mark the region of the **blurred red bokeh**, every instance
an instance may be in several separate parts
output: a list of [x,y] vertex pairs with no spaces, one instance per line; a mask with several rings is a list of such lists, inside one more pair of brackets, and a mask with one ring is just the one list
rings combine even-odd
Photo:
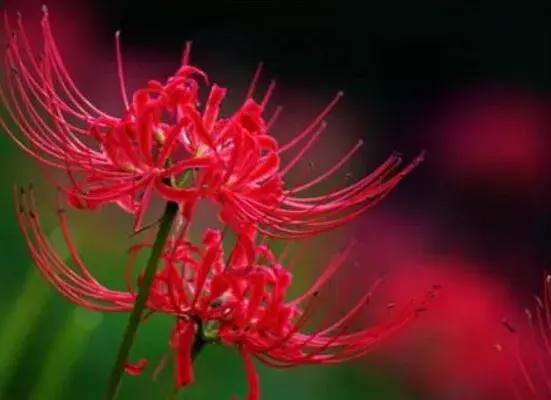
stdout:
[[520,311],[507,287],[496,278],[484,276],[483,267],[458,258],[446,258],[426,263],[405,265],[400,268],[384,287],[388,296],[399,301],[406,301],[416,288],[422,288],[432,283],[443,285],[438,300],[419,320],[415,329],[410,335],[401,337],[400,343],[388,347],[388,354],[404,365],[415,384],[421,384],[438,399],[455,398],[452,394],[462,393],[468,399],[508,398],[512,396],[511,387],[505,383],[509,380],[511,371],[517,368],[515,357],[503,357],[495,348],[496,343],[508,345],[511,338],[501,322],[502,315],[519,315]]
[[[522,303],[506,278],[489,273],[492,269],[483,263],[469,259],[461,250],[445,252],[434,244],[438,242],[438,233],[427,219],[407,214],[397,209],[385,209],[386,213],[376,212],[365,218],[359,232],[360,239],[369,245],[361,247],[359,259],[364,268],[363,277],[355,280],[359,286],[371,281],[377,276],[386,275],[385,282],[377,290],[375,299],[384,299],[399,307],[423,293],[433,285],[442,285],[438,297],[427,312],[423,313],[407,333],[401,335],[383,348],[380,354],[384,362],[401,367],[408,382],[423,394],[439,400],[454,399],[486,400],[492,398],[507,399],[515,397],[510,379],[523,379],[518,363],[512,351],[515,339],[519,337],[524,339],[523,356],[530,360],[538,349],[531,346]],[[517,329],[517,335],[512,335],[501,322],[504,317]],[[376,313],[385,312],[383,307],[374,307],[368,318],[381,317]],[[497,343],[505,350],[500,353],[496,348]]]
[[465,90],[447,101],[442,101],[433,111],[432,127],[428,130],[434,133],[430,143],[434,148],[433,154],[438,160],[444,171],[460,182],[488,188],[500,187],[506,189],[516,189],[525,196],[525,191],[538,192],[544,189],[543,182],[550,177],[551,165],[547,152],[551,144],[548,133],[551,127],[550,100],[526,89],[518,89],[494,87]]

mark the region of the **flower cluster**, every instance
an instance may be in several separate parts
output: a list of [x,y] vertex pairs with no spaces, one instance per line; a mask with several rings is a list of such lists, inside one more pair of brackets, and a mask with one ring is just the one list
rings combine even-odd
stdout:
[[[320,290],[346,263],[352,244],[333,257],[307,292],[291,300],[287,293],[292,280],[292,262],[273,253],[267,244],[270,238],[288,239],[290,247],[297,239],[311,237],[344,224],[379,202],[422,160],[422,155],[400,170],[401,157],[394,154],[371,174],[351,183],[347,173],[338,187],[323,195],[307,196],[307,192],[337,174],[358,150],[362,142],[353,147],[335,165],[301,183],[289,186],[287,176],[326,129],[324,120],[340,98],[340,92],[305,129],[288,142],[280,143],[269,133],[279,112],[268,119],[263,115],[274,88],[273,82],[259,102],[253,98],[261,68],[255,74],[242,107],[226,118],[220,115],[220,106],[228,90],[210,82],[205,72],[189,64],[190,44],[186,45],[182,65],[165,83],[151,81],[129,97],[126,92],[118,33],[116,45],[121,95],[125,110],[121,116],[108,115],[90,102],[75,85],[64,64],[52,35],[47,9],[42,20],[43,48],[39,55],[34,54],[19,15],[14,26],[6,15],[6,86],[0,86],[0,96],[9,118],[0,120],[1,127],[21,149],[45,167],[45,174],[60,190],[60,224],[72,261],[72,266],[58,256],[44,234],[31,191],[16,192],[18,220],[35,263],[47,281],[69,300],[80,306],[104,312],[134,311],[140,308],[140,295],[145,294],[143,306],[151,313],[167,314],[177,319],[170,338],[175,360],[177,388],[193,382],[192,363],[198,349],[208,343],[219,343],[239,349],[249,381],[248,400],[259,399],[259,387],[252,357],[270,366],[284,368],[306,364],[329,364],[360,357],[415,317],[433,297],[433,291],[419,301],[389,312],[387,317],[375,326],[355,328],[372,295],[371,288],[343,315],[338,314],[340,307],[327,311],[321,322],[307,332],[313,316],[320,308]],[[164,200],[176,212],[159,225],[155,244],[145,241],[130,248],[125,291],[110,290],[97,281],[80,257],[71,239],[63,203],[88,211],[113,202],[135,216],[133,231],[142,230],[145,213],[154,197]],[[219,205],[224,230],[206,229],[199,244],[192,242],[188,229],[196,220],[195,205],[204,198]],[[151,251],[152,268],[138,275],[139,290],[133,285],[134,256],[143,251]],[[223,242],[227,230],[231,230],[238,239],[229,255],[224,253]],[[67,173],[69,183],[62,184],[48,172],[51,168]],[[139,374],[147,363],[143,360],[135,364],[126,364],[127,373]],[[203,86],[209,87],[208,98],[201,105],[199,93]],[[282,154],[294,151],[295,155],[282,163]],[[172,226],[175,217],[180,223]]]
[[[322,196],[305,196],[304,192],[325,181],[342,168],[360,147],[361,141],[327,171],[293,187],[285,187],[285,177],[312,146],[326,127],[323,120],[341,97],[341,92],[329,104],[306,128],[287,143],[280,144],[268,133],[275,120],[266,121],[263,114],[274,87],[270,87],[261,101],[257,102],[252,98],[260,70],[255,74],[244,105],[228,118],[220,118],[219,109],[227,90],[213,83],[204,106],[200,109],[198,94],[201,83],[208,83],[207,74],[195,67],[188,65],[189,44],[184,55],[184,64],[165,84],[152,80],[142,89],[136,91],[129,103],[125,90],[120,51],[117,51],[123,102],[126,110],[122,117],[111,116],[101,111],[82,95],[71,79],[54,42],[47,12],[42,22],[44,47],[39,58],[33,53],[19,17],[13,30],[6,16],[6,89],[0,89],[0,97],[18,132],[10,130],[8,124],[0,118],[0,124],[17,145],[43,165],[62,170],[68,174],[71,184],[63,189],[72,205],[81,208],[93,209],[105,203],[117,203],[126,211],[136,215],[135,229],[141,228],[143,216],[154,194],[166,200],[180,204],[186,218],[190,217],[198,199],[207,198],[222,205],[221,216],[234,228],[252,224],[261,232],[270,236],[293,238],[310,236],[345,223],[377,203],[423,159],[421,155],[403,169],[399,170],[400,156],[393,155],[372,173],[350,185],[343,185]],[[281,154],[299,149],[285,165],[281,165]]]
[[[394,305],[390,303],[387,317],[374,326],[352,329],[372,297],[372,291],[379,282],[375,282],[344,315],[337,314],[343,305],[337,301],[333,310],[322,310],[319,300],[324,287],[345,265],[354,243],[350,243],[330,260],[320,275],[306,291],[293,299],[288,299],[287,292],[292,282],[292,263],[283,268],[288,250],[277,258],[264,243],[255,245],[253,263],[244,262],[232,252],[226,257],[222,248],[223,232],[208,228],[199,244],[191,243],[182,232],[166,242],[161,259],[161,266],[154,279],[146,308],[152,312],[174,316],[176,320],[169,342],[174,351],[177,388],[193,382],[192,365],[192,352],[198,341],[205,343],[219,343],[238,348],[242,356],[250,387],[248,399],[259,399],[258,379],[252,363],[253,356],[270,367],[283,368],[309,364],[330,364],[361,357],[380,344],[383,339],[399,329],[425,309],[434,296],[436,289],[429,291],[425,297],[410,303],[399,311],[390,312]],[[18,208],[18,221],[36,265],[47,281],[72,302],[88,309],[109,312],[131,311],[137,294],[132,277],[136,254],[152,246],[147,241],[131,247],[129,261],[126,267],[126,291],[117,291],[106,288],[93,277],[79,255],[71,237],[65,210],[59,207],[59,220],[65,242],[70,254],[72,266],[58,256],[44,233],[31,189],[15,195]],[[131,374],[139,374],[148,363],[143,359],[135,364],[127,364],[126,371]],[[316,311],[324,311],[324,318],[307,332],[303,331],[317,315]]]

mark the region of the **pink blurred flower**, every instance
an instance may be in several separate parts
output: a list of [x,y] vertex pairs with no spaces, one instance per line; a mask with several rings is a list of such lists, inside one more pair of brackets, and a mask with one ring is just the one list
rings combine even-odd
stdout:
[[400,280],[391,280],[386,286],[388,296],[400,301],[414,290],[427,284],[442,284],[440,301],[427,313],[425,323],[406,338],[399,339],[399,343],[390,347],[386,355],[399,362],[405,361],[404,366],[408,371],[414,383],[423,386],[438,399],[453,398],[459,391],[464,398],[475,399],[502,398],[513,398],[513,393],[510,386],[503,384],[518,366],[513,358],[502,358],[495,348],[496,341],[507,340],[505,330],[500,322],[503,315],[519,315],[520,313],[505,285],[494,277],[485,276],[483,272],[485,267],[457,258],[444,258],[431,262],[410,264],[400,268],[399,272]]
[[480,88],[459,94],[455,98],[434,110],[437,116],[433,129],[437,135],[435,155],[447,174],[466,181],[490,187],[498,187],[537,190],[541,189],[541,182],[548,177],[551,164],[546,154],[550,144],[547,133],[550,127],[549,102],[528,91],[503,88],[484,89]]

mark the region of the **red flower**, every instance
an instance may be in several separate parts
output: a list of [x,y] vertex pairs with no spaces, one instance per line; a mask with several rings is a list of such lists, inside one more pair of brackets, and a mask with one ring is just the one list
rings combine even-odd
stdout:
[[[167,314],[178,318],[169,340],[174,352],[177,387],[193,382],[192,353],[197,341],[233,346],[239,349],[247,373],[249,388],[247,399],[259,399],[258,378],[252,361],[253,357],[269,366],[282,369],[307,364],[331,364],[363,356],[414,318],[431,301],[433,292],[418,304],[411,303],[399,312],[390,311],[377,326],[354,329],[362,312],[372,297],[371,288],[342,316],[338,316],[342,303],[329,311],[319,324],[307,333],[303,330],[312,320],[324,286],[341,268],[351,250],[352,243],[333,258],[310,288],[293,300],[286,299],[293,275],[281,266],[288,251],[278,258],[264,245],[256,244],[254,248],[254,263],[249,263],[235,249],[228,257],[224,256],[222,245],[223,234],[216,230],[205,230],[201,245],[194,245],[185,239],[186,226],[168,241],[163,253],[162,264],[154,280],[147,305],[150,312]],[[107,311],[127,311],[131,309],[136,295],[131,278],[127,278],[127,290],[123,292],[111,291],[97,282],[81,261],[70,237],[64,212],[60,211],[60,220],[65,240],[76,268],[71,268],[58,257],[44,235],[32,196],[28,195],[17,201],[19,207],[18,220],[36,265],[49,282],[66,297],[74,303],[91,309]],[[135,256],[150,245],[144,243],[131,248],[127,276],[130,277]],[[129,374],[138,374],[147,363],[143,360],[126,368]]]
[[[214,84],[202,110],[199,105],[198,90],[202,81],[208,82],[206,73],[188,64],[190,45],[186,46],[182,67],[164,84],[153,80],[133,95],[130,102],[126,93],[118,35],[116,39],[117,57],[122,99],[126,110],[121,118],[109,115],[92,104],[77,88],[64,65],[53,38],[47,11],[42,21],[44,47],[38,60],[32,52],[19,16],[14,34],[6,18],[8,44],[5,57],[7,80],[7,89],[0,88],[0,97],[10,118],[24,137],[24,142],[9,129],[6,122],[0,118],[0,124],[20,148],[44,165],[66,171],[71,179],[71,185],[63,189],[72,205],[92,209],[103,204],[115,202],[127,211],[136,214],[135,230],[139,229],[151,198],[156,192],[165,199],[182,204],[185,216],[189,217],[197,200],[205,197],[222,205],[221,217],[240,233],[253,227],[270,236],[300,238],[331,229],[348,221],[379,202],[421,161],[422,155],[399,172],[400,157],[394,155],[372,173],[349,186],[347,177],[343,180],[344,184],[324,195],[306,196],[305,192],[323,182],[342,168],[360,147],[359,142],[333,167],[308,181],[292,187],[284,187],[284,178],[312,146],[325,128],[324,119],[340,98],[340,94],[301,132],[286,144],[279,144],[268,132],[277,115],[266,121],[262,115],[274,88],[273,82],[259,104],[251,98],[260,73],[260,67],[254,77],[242,107],[228,118],[219,118],[219,107],[227,91]],[[287,163],[281,166],[280,155],[296,148],[296,155]]]
[[512,336],[512,341],[497,344],[496,348],[502,353],[508,362],[516,360],[516,368],[511,369],[510,381],[513,387],[515,399],[522,400],[549,399],[551,395],[551,276],[546,275],[544,280],[543,297],[536,297],[536,307],[531,310],[526,308],[525,312],[528,319],[528,329],[522,326],[517,331],[517,327],[504,318],[503,324]]

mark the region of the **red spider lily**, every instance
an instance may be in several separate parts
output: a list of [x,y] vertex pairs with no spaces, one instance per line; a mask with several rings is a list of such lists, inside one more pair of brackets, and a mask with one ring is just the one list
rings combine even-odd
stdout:
[[[186,125],[192,123],[189,117],[182,117],[174,124],[169,126],[160,120],[163,107],[172,112],[176,106],[186,109],[188,103],[196,104],[198,83],[192,77],[199,76],[206,78],[202,72],[185,64],[165,86],[151,81],[148,87],[135,93],[131,106],[127,101],[121,67],[120,72],[123,100],[127,111],[121,119],[111,116],[100,110],[84,97],[73,82],[64,65],[51,32],[48,15],[45,10],[42,25],[44,46],[38,59],[33,53],[19,15],[16,30],[12,31],[6,13],[5,24],[8,41],[5,59],[5,68],[7,75],[7,90],[0,89],[0,96],[8,114],[27,140],[22,142],[8,127],[4,121],[0,120],[4,129],[23,150],[44,165],[67,171],[72,183],[71,187],[64,189],[73,205],[79,207],[94,208],[104,203],[115,202],[129,212],[137,213],[136,228],[140,225],[155,184],[176,177],[184,171],[207,165],[212,159],[204,157],[190,157],[176,162],[171,156],[177,149],[177,137]],[[95,141],[95,148],[85,143]]]
[[[42,21],[44,44],[40,58],[34,56],[19,16],[13,35],[6,15],[6,26],[8,42],[5,60],[7,83],[6,89],[0,88],[0,96],[10,117],[26,140],[21,140],[8,127],[7,123],[0,118],[0,124],[20,148],[44,165],[66,171],[72,184],[64,189],[71,204],[78,207],[91,208],[114,201],[127,211],[136,214],[135,230],[139,229],[151,198],[156,192],[165,199],[182,204],[183,213],[189,217],[197,199],[208,198],[222,205],[221,217],[239,232],[258,226],[259,232],[273,237],[300,238],[331,229],[345,223],[379,202],[421,161],[422,155],[398,172],[401,157],[393,155],[375,171],[352,184],[339,187],[323,195],[307,196],[305,192],[324,182],[341,169],[359,149],[361,142],[352,148],[340,161],[323,173],[293,187],[285,188],[284,179],[313,145],[325,128],[324,120],[341,96],[340,92],[306,128],[287,143],[279,144],[268,132],[279,112],[267,121],[262,116],[275,86],[272,82],[262,101],[256,102],[252,97],[260,72],[260,67],[253,79],[242,107],[228,118],[219,118],[219,108],[227,90],[213,84],[204,107],[200,110],[198,92],[203,81],[208,83],[206,74],[197,68],[188,65],[190,46],[186,45],[182,67],[164,84],[152,80],[129,99],[126,92],[118,34],[115,40],[122,99],[126,110],[121,118],[109,115],[92,104],[77,88],[64,65],[53,37],[47,12]],[[294,149],[297,153],[285,165],[281,165],[281,155]]]
[[516,368],[511,371],[511,378],[515,399],[520,400],[526,400],[547,399],[551,398],[551,275],[546,275],[544,280],[543,297],[536,297],[536,306],[533,310],[525,309],[529,324],[529,332],[519,332],[511,323],[504,319],[503,324],[508,331],[513,335],[513,343],[509,346],[505,343],[496,345],[497,349],[507,357],[516,359]]
[[[277,259],[265,244],[254,245],[255,263],[243,262],[243,257],[234,257],[234,251],[226,258],[222,247],[223,233],[209,229],[204,232],[201,245],[194,245],[185,239],[186,230],[185,226],[168,241],[163,253],[162,264],[154,280],[147,306],[149,312],[172,315],[177,319],[170,338],[170,344],[174,353],[177,388],[193,382],[192,351],[197,341],[218,343],[237,348],[243,360],[249,384],[247,399],[259,399],[259,385],[253,357],[271,367],[284,369],[300,365],[338,363],[365,355],[390,335],[401,329],[425,308],[433,297],[433,292],[417,304],[413,302],[398,312],[390,311],[377,326],[355,329],[363,309],[370,303],[374,285],[342,316],[337,315],[340,304],[325,314],[323,318],[309,333],[304,328],[312,323],[323,286],[341,269],[352,248],[351,243],[335,256],[308,290],[292,300],[286,299],[293,275],[281,265],[288,251]],[[136,294],[130,277],[136,254],[150,246],[147,242],[131,248],[127,271],[127,290],[122,292],[107,289],[96,280],[82,262],[71,239],[65,214],[61,208],[60,219],[63,235],[76,268],[69,267],[56,253],[43,232],[33,197],[24,193],[18,201],[18,220],[29,248],[39,270],[51,284],[73,303],[90,309],[114,312],[131,310]],[[134,365],[128,365],[126,369],[129,374],[140,374],[147,361],[142,360]]]

